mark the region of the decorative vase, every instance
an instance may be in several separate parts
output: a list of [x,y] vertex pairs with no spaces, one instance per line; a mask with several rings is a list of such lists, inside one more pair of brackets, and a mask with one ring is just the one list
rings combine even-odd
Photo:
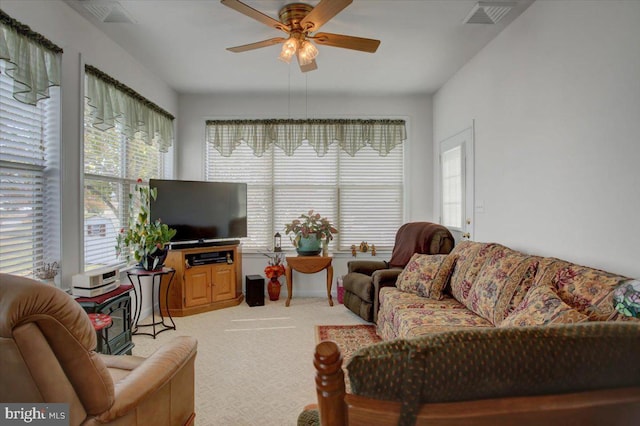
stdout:
[[277,277],[273,276],[270,280],[267,287],[269,296],[269,300],[274,301],[280,300],[279,299],[279,297],[281,289],[281,285]]
[[317,238],[316,234],[310,234],[306,237],[302,236],[301,235],[298,241],[298,244],[296,249],[299,255],[305,256],[309,256],[318,255],[321,251],[321,241]]
[[[165,261],[168,254],[168,247],[164,247],[163,249],[159,249],[153,254],[147,255],[147,267],[144,266],[143,262],[139,263],[138,267],[150,271],[157,271],[162,269],[164,265],[164,261]],[[153,266],[156,258],[158,258],[157,264],[155,268]]]

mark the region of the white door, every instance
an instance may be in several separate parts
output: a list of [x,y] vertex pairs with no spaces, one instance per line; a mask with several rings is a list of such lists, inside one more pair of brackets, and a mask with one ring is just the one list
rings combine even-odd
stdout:
[[473,127],[470,127],[440,142],[440,223],[447,227],[453,234],[456,242],[473,239],[473,230],[474,220],[473,211],[474,207],[473,156]]

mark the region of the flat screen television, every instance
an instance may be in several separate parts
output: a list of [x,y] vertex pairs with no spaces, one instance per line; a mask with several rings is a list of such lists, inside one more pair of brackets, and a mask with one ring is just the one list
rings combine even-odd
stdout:
[[171,242],[199,242],[227,240],[247,237],[247,185],[243,183],[211,182],[150,179],[150,188],[157,188],[157,199],[150,202],[150,217],[152,221],[158,219],[177,231]]

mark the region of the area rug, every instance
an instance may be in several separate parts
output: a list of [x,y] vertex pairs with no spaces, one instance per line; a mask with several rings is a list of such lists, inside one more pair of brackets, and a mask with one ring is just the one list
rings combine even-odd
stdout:
[[358,349],[383,341],[376,333],[375,325],[369,325],[363,324],[361,325],[316,325],[316,343],[326,340],[332,340],[337,343],[343,358],[343,368],[344,370],[352,356]]

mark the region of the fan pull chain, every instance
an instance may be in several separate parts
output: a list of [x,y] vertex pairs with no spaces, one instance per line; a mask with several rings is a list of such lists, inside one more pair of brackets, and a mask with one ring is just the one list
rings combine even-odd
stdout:
[[289,66],[288,71],[288,116],[291,120],[292,117],[291,116],[291,66]]

